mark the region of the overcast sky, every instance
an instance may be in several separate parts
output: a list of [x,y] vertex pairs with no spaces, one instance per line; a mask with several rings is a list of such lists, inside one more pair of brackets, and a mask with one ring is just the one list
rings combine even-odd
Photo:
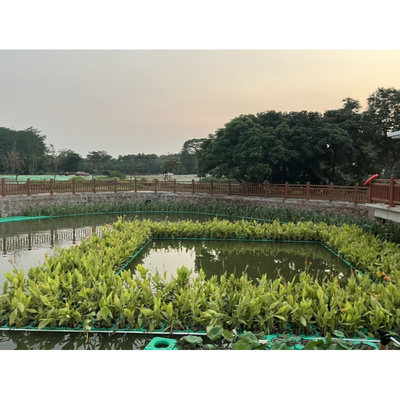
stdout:
[[0,50],[0,126],[23,129],[31,126],[41,131],[57,150],[69,148],[84,156],[91,150],[104,150],[114,157],[125,154],[148,153],[164,154],[179,152],[187,139],[206,137],[240,114],[257,113],[268,110],[285,111],[320,111],[341,107],[342,99],[349,97],[359,100],[365,107],[367,97],[379,87],[400,87],[400,50],[228,50],[130,50],[122,51]]

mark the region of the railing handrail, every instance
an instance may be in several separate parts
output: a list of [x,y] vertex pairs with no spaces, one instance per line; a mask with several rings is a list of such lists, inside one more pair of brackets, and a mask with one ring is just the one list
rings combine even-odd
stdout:
[[[207,193],[212,196],[216,194],[232,196],[250,196],[284,198],[311,200],[344,201],[351,202],[355,204],[377,201],[386,202],[393,204],[400,202],[400,189],[392,183],[393,187],[390,191],[390,198],[385,194],[375,193],[383,185],[371,184],[368,188],[358,184],[354,186],[339,186],[332,183],[328,185],[300,184],[291,184],[287,182],[282,184],[239,182],[214,182],[213,180],[205,182],[185,181],[160,181],[156,180],[143,182],[136,178],[120,181],[113,179],[100,181],[95,179],[83,181],[72,179],[68,181],[59,181],[52,179],[45,182],[37,182],[28,180],[17,185],[2,178],[0,195],[4,197],[9,196],[43,194],[70,193],[74,194],[82,192],[117,192],[130,191],[134,192],[147,191],[157,193],[158,191],[176,193]],[[384,188],[385,193],[389,190]]]

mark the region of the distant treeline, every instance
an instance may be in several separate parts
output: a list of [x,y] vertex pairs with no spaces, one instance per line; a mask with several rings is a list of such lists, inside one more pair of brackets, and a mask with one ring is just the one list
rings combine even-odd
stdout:
[[343,107],[322,113],[305,111],[284,113],[271,110],[257,114],[239,115],[206,139],[192,139],[185,142],[180,153],[166,155],[146,154],[129,154],[113,158],[104,151],[91,151],[84,158],[70,149],[56,151],[53,145],[46,145],[44,135],[32,127],[21,131],[0,127],[0,174],[36,174],[83,171],[93,174],[102,174],[117,176],[168,173],[181,174],[197,174],[202,177],[233,179],[239,181],[284,183],[282,182],[324,184],[331,182],[338,184],[349,184],[360,183],[370,174],[379,173],[381,177],[388,177],[393,173],[400,175],[400,140],[388,139],[387,134],[400,129],[400,90],[393,88],[378,88],[367,100],[367,108],[362,112],[359,101],[349,98],[343,99]]
[[114,176],[169,173],[180,174],[196,174],[196,151],[203,139],[193,139],[185,142],[180,153],[164,155],[148,154],[130,154],[114,158],[105,151],[93,151],[88,153],[85,158],[69,148],[57,152],[52,144],[46,145],[45,141],[46,137],[37,130],[31,127],[27,129],[18,131],[0,126],[0,174],[9,174],[13,175],[24,174],[57,174],[68,171],[71,175],[81,170],[92,174],[103,174]]

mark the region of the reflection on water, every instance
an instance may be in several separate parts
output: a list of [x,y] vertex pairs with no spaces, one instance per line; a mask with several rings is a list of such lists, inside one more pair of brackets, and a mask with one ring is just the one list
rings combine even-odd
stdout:
[[89,333],[88,337],[81,333],[29,332],[5,331],[0,331],[0,350],[136,350],[143,349],[153,337],[141,334],[135,334],[117,333],[113,335],[106,333]]
[[[56,252],[57,247],[64,248],[68,248],[76,243],[80,243],[82,239],[92,235],[95,232],[100,233],[100,227],[115,222],[119,216],[126,214],[100,214],[98,215],[90,215],[44,219],[0,223],[0,293],[5,279],[4,274],[8,271],[12,272],[14,267],[23,268],[25,272],[32,266],[36,266],[44,262],[46,252],[50,256]],[[129,220],[137,218],[141,219],[162,220],[177,221],[190,219],[202,222],[213,218],[208,216],[191,214],[145,213],[140,213],[136,214],[127,214],[125,218]]]
[[239,277],[245,270],[250,278],[255,279],[266,273],[269,278],[275,278],[280,273],[285,279],[291,280],[306,269],[311,276],[335,276],[344,282],[351,274],[351,269],[332,253],[319,244],[295,243],[254,242],[236,241],[168,240],[153,240],[128,266],[133,270],[140,264],[153,271],[167,272],[167,277],[174,275],[177,268],[183,265],[187,268],[192,270],[194,275],[202,268],[208,279],[213,275],[220,275],[226,272],[229,276],[232,273]]

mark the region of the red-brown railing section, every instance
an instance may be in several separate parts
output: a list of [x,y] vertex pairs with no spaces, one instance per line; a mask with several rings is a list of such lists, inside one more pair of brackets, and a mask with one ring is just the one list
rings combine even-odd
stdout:
[[376,179],[371,182],[369,186],[368,195],[368,202],[383,203],[387,204],[391,207],[398,205],[400,205],[400,180],[396,179],[396,175],[392,175],[390,179]]
[[331,183],[327,185],[295,184],[271,184],[267,182],[263,184],[245,183],[219,182],[172,181],[150,181],[138,180],[121,181],[113,180],[105,181],[94,180],[78,181],[74,179],[59,182],[52,179],[48,182],[38,182],[27,180],[27,182],[7,181],[3,178],[1,182],[1,196],[45,194],[91,192],[95,193],[102,192],[118,192],[125,191],[144,192],[164,192],[196,194],[194,193],[220,194],[232,196],[245,196],[274,197],[286,199],[322,200],[350,202],[355,204],[376,202],[389,204],[391,206],[400,205],[400,181],[393,175],[390,180],[376,179],[367,187],[357,185],[353,186],[338,186]]

